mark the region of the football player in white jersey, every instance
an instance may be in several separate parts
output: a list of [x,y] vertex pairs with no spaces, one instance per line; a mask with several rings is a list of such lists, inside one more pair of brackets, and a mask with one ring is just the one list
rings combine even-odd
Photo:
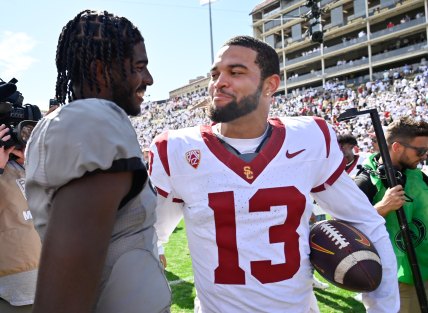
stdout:
[[383,263],[383,281],[377,290],[364,296],[364,303],[368,312],[397,312],[399,306],[395,259],[384,223],[365,197],[344,171],[345,163],[332,128],[321,118],[304,117],[268,119],[271,98],[280,84],[279,62],[277,53],[267,44],[248,36],[237,36],[225,43],[218,53],[211,70],[209,114],[213,124],[165,132],[157,137],[151,145],[150,173],[158,192],[157,229],[160,242],[166,242],[180,219],[184,216],[196,287],[200,303],[199,312],[207,313],[216,312],[280,312],[305,313],[318,311],[318,307],[310,307],[314,298],[309,251],[309,220],[312,210],[311,195],[324,210],[339,219],[348,221],[365,233],[375,244]]

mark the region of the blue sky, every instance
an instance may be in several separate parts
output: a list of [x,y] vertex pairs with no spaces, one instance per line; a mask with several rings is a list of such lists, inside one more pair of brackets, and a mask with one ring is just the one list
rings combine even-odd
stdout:
[[[112,13],[127,17],[139,28],[145,38],[149,61],[149,68],[154,78],[154,85],[147,89],[145,100],[159,100],[168,98],[168,92],[186,84],[189,80],[208,73],[211,65],[211,56],[208,5],[201,6],[199,0],[75,0],[71,1],[59,0],[41,0],[33,1],[15,0],[13,1],[1,1],[0,36],[0,78],[7,82],[14,77],[18,79],[17,87],[24,97],[24,103],[36,104],[42,109],[47,109],[50,98],[54,97],[56,76],[55,55],[58,37],[63,26],[79,12],[84,9],[107,10]],[[211,4],[213,32],[214,55],[224,41],[235,35],[252,35],[251,18],[249,14],[255,6],[264,0],[218,0]]]

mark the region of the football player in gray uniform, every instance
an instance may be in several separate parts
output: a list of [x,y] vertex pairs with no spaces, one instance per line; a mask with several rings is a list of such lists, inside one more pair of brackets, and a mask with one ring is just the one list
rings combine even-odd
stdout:
[[137,115],[147,86],[152,85],[153,79],[147,67],[148,61],[143,37],[138,29],[127,19],[109,13],[86,10],[81,12],[64,27],[59,38],[56,56],[58,75],[56,86],[56,99],[63,105],[38,123],[33,132],[27,147],[27,195],[30,209],[33,213],[36,227],[42,237],[43,245],[33,313],[67,312],[138,313],[169,312],[171,293],[158,257],[154,227],[156,197],[149,185],[147,172],[141,157],[141,153],[136,134],[127,115]]

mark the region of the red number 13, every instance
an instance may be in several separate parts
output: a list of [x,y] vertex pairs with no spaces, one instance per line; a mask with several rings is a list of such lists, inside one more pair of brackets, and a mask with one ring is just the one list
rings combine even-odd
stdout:
[[[251,261],[251,274],[262,283],[270,283],[277,282],[291,278],[298,270],[300,265],[299,236],[296,231],[300,223],[301,217],[304,211],[306,201],[304,195],[298,191],[295,187],[277,187],[279,188],[259,189],[249,200],[249,212],[265,212],[270,211],[271,207],[283,205],[287,206],[287,217],[284,223],[280,225],[274,225],[269,228],[269,239],[270,243],[284,243],[284,253],[286,257],[286,263],[272,265],[271,260]],[[216,241],[218,248],[218,253],[219,265],[215,270],[215,283],[222,284],[245,284],[245,271],[239,267],[239,259],[236,235],[236,227],[234,193],[230,191],[228,192],[212,193],[208,195],[209,201],[209,207],[214,211],[214,215],[216,231]]]

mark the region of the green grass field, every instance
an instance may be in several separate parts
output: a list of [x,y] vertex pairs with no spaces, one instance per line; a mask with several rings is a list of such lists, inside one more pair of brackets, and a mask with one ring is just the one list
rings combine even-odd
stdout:
[[[173,304],[171,308],[171,313],[193,313],[193,300],[195,296],[195,290],[193,284],[193,276],[190,257],[185,234],[185,226],[182,220],[174,232],[165,248],[165,253],[168,263],[166,271],[166,275],[171,285],[173,297]],[[316,290],[315,292],[321,313],[337,313],[341,312],[354,313],[361,313],[365,312],[363,305],[354,299],[355,293],[331,286],[325,290]],[[316,275],[321,281],[325,281],[317,274]]]

